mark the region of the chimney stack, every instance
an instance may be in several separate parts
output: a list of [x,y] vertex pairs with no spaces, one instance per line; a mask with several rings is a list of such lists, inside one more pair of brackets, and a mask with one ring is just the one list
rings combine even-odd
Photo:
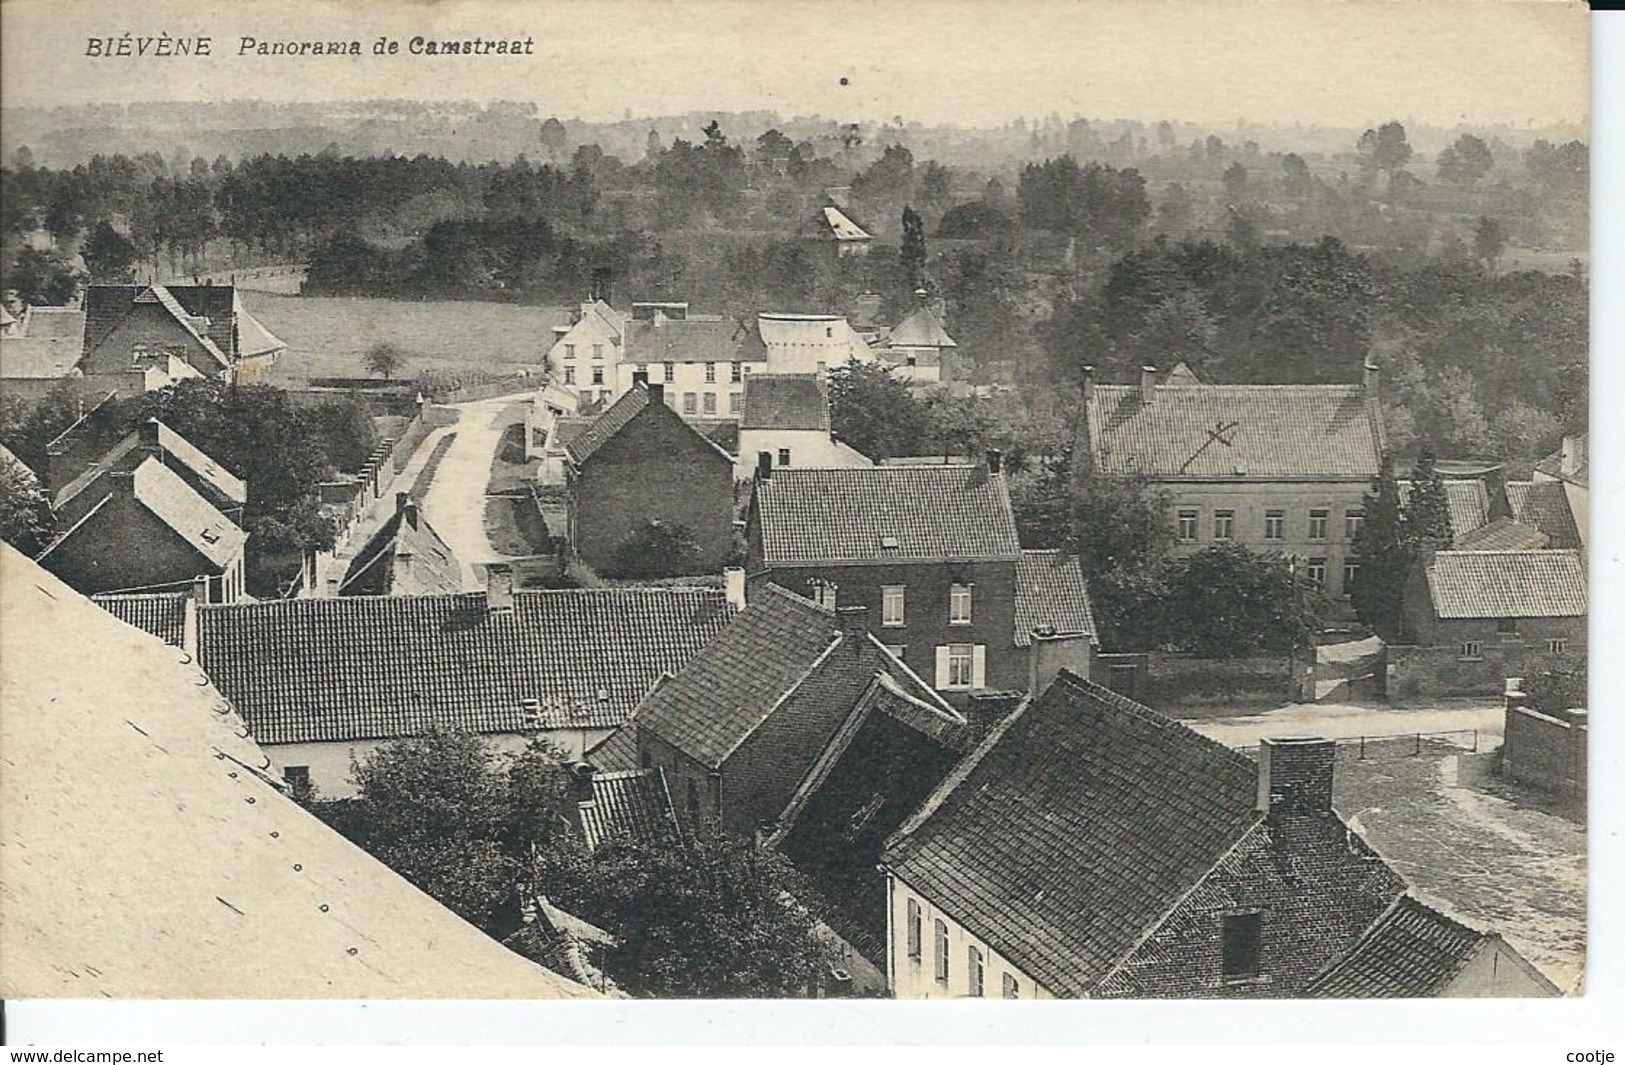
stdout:
[[485,605],[488,613],[513,610],[514,602],[514,590],[512,569],[509,565],[502,563],[493,563],[487,566],[486,575]]
[[632,379],[634,386],[639,385],[647,386],[649,383],[649,376],[647,370],[635,370],[632,375]]
[[[1514,517],[1507,488],[1507,477],[1505,465],[1497,465],[1486,470],[1483,477],[1488,503],[1487,517],[1491,520],[1501,517]],[[1452,530],[1459,533],[1468,530]]]
[[1335,758],[1335,743],[1331,740],[1316,738],[1263,739],[1259,750],[1256,810],[1262,813],[1322,813],[1331,811]]
[[1092,642],[1090,636],[1084,633],[1057,633],[1051,628],[1046,627],[1032,630],[1029,651],[1028,692],[1036,698],[1052,684],[1061,670],[1065,669],[1084,679],[1089,679]]
[[1140,396],[1142,405],[1149,405],[1153,402],[1157,380],[1157,368],[1152,365],[1142,365],[1140,375]]
[[1363,366],[1363,376],[1362,381],[1364,390],[1368,396],[1375,398],[1379,392],[1380,374],[1380,368],[1371,360],[1367,360]]
[[985,453],[986,463],[988,470],[990,474],[1000,474],[1002,467],[1002,454],[1001,450],[994,448],[988,448]]
[[767,451],[758,452],[756,473],[758,479],[764,481],[771,479],[773,467],[773,455]]
[[849,636],[860,637],[868,634],[867,615],[867,609],[864,605],[841,606],[835,610],[841,633]]
[[578,802],[588,802],[594,799],[593,783],[596,770],[594,766],[584,760],[571,763],[570,768],[572,776],[572,789],[574,796]]
[[1093,401],[1095,382],[1095,366],[1086,364],[1082,369],[1083,380],[1082,387],[1083,399],[1086,404]]
[[728,567],[723,570],[725,601],[736,610],[742,610],[746,605],[746,589],[745,572],[742,567]]
[[160,422],[155,418],[149,418],[142,422],[139,428],[139,437],[141,446],[148,450],[157,450],[159,446]]
[[664,384],[646,383],[646,388],[651,404],[665,404],[665,399]]
[[411,496],[409,492],[396,492],[396,513],[402,516],[404,521],[416,528],[418,524],[419,510],[417,502]]

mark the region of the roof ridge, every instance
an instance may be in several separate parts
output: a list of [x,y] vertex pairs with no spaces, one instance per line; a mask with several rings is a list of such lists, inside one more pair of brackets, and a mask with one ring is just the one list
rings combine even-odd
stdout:
[[725,762],[796,692],[813,674],[817,672],[843,642],[845,634],[837,630],[826,647],[802,673],[797,676],[762,714],[742,732],[738,738],[716,758],[716,765],[707,768],[716,768]]

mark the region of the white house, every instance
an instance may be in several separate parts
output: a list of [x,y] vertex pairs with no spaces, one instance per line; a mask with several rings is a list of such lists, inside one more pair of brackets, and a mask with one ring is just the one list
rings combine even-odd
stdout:
[[843,316],[828,314],[800,314],[773,313],[759,315],[757,319],[758,332],[765,349],[766,371],[775,374],[825,373],[852,360],[871,362],[876,359],[876,354]]
[[778,467],[871,467],[873,461],[831,434],[829,402],[825,380],[817,374],[757,374],[746,376],[740,417],[738,475],[742,480],[753,475],[762,461]]
[[550,376],[556,383],[575,390],[588,401],[605,401],[612,398],[615,369],[621,358],[624,331],[631,316],[615,310],[601,299],[582,303],[571,325],[553,327],[554,340],[546,358]]

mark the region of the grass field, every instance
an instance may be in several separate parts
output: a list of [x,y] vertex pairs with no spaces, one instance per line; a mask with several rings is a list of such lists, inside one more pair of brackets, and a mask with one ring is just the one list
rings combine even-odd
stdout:
[[289,347],[274,369],[272,384],[302,387],[310,377],[367,377],[364,355],[375,343],[390,342],[405,352],[405,362],[396,375],[411,378],[424,370],[474,367],[500,371],[516,366],[538,367],[552,341],[552,327],[568,323],[568,308],[468,301],[418,301],[359,298],[286,296],[262,292],[243,292],[242,298],[253,315]]

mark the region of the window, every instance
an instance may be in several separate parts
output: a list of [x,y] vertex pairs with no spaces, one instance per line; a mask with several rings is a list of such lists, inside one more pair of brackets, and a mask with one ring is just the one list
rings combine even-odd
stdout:
[[668,361],[663,364],[664,374],[664,379],[666,383],[672,383],[675,378],[675,363]]
[[1326,583],[1327,571],[1327,560],[1323,558],[1309,558],[1306,564],[1306,574],[1309,582],[1318,587],[1324,587]]
[[972,645],[957,644],[947,646],[947,688],[971,688],[974,682],[974,650]]
[[731,374],[730,379],[732,383],[739,383],[742,379],[742,367],[740,362],[733,362],[731,365]]
[[888,585],[882,587],[882,626],[903,626],[905,622],[905,585]]
[[1460,653],[1459,657],[1463,660],[1480,660],[1482,657],[1481,641],[1463,641],[1460,646]]
[[735,391],[729,393],[728,402],[728,412],[731,414],[737,414],[742,403],[742,393]]
[[1008,999],[1019,999],[1020,995],[1020,990],[1018,981],[1011,973],[1004,973],[1002,976],[1002,988],[1003,998]]
[[1344,595],[1351,595],[1357,581],[1360,565],[1358,561],[1348,560],[1343,563],[1343,582],[1342,587]]
[[1217,510],[1214,516],[1214,539],[1219,540],[1231,540],[1233,536],[1234,510]]
[[1548,652],[1552,654],[1566,654],[1568,641],[1566,638],[1552,638],[1547,641]]
[[896,658],[901,661],[905,659],[906,645],[886,645],[888,651]]
[[592,358],[595,360],[602,360],[604,356],[603,351],[603,345],[600,343],[596,343],[592,345]]
[[698,394],[689,392],[683,394],[683,413],[691,415],[698,413]]
[[1196,509],[1181,509],[1178,513],[1178,540],[1185,542],[1192,542],[1197,539],[1198,513]]
[[592,366],[592,384],[596,386],[602,386],[605,381],[604,367],[600,366]]
[[568,343],[564,345],[564,359],[574,359],[576,356],[576,349],[574,343]]
[[716,382],[716,368],[714,363],[708,362],[705,365],[705,383],[711,384]]
[[780,448],[777,455],[778,465],[785,468],[791,464],[791,452],[789,448]]
[[981,952],[976,946],[970,946],[968,950],[968,980],[969,996],[978,998],[984,997],[984,960]]
[[1308,539],[1313,540],[1325,540],[1327,536],[1327,531],[1329,511],[1322,509],[1310,510],[1309,519]]
[[1222,919],[1222,973],[1225,979],[1246,979],[1258,976],[1261,969],[1261,946],[1262,916],[1259,911],[1226,915]]
[[703,396],[703,413],[714,416],[717,412],[717,395],[713,392],[706,392]]
[[576,383],[575,374],[575,367],[571,365],[564,366],[564,383],[567,385],[573,385]]
[[837,605],[837,586],[833,583],[816,579],[809,581],[810,597],[821,606],[833,610]]
[[1364,519],[1363,509],[1352,509],[1345,511],[1345,538],[1351,542],[1355,541],[1363,529]]
[[1518,634],[1518,620],[1515,618],[1501,618],[1497,620],[1497,634],[1515,636]]
[[970,624],[972,619],[972,586],[968,584],[952,584],[950,591],[950,624]]
[[938,983],[946,985],[949,979],[948,934],[947,927],[944,921],[939,918],[934,920],[934,945],[935,977]]
[[283,777],[294,796],[298,797],[308,795],[311,790],[310,770],[308,765],[287,765],[283,771]]
[[1281,510],[1269,510],[1265,512],[1264,535],[1265,540],[1278,541],[1284,539],[1285,512]]
[[919,961],[922,955],[922,919],[920,906],[917,900],[910,898],[907,902],[907,945],[908,957],[915,961]]

